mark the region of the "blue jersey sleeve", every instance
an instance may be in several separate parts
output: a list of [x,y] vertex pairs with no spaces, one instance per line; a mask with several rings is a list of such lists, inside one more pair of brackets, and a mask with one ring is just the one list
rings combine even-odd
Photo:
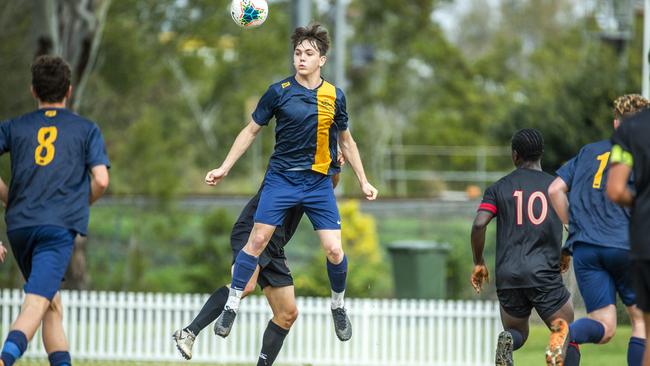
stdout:
[[278,104],[279,95],[272,84],[265,93],[260,99],[256,108],[252,115],[252,119],[259,125],[264,126],[268,125],[269,121],[274,115],[276,108]]
[[340,97],[336,99],[336,113],[334,119],[334,124],[335,122],[339,131],[344,131],[348,129],[348,116],[346,106],[346,99],[344,93],[340,92]]
[[563,165],[561,168],[556,171],[557,176],[561,178],[570,189],[572,185],[572,183],[576,168],[576,161],[578,157],[576,156]]
[[11,143],[10,123],[9,121],[5,121],[0,124],[0,155],[11,150]]
[[93,125],[86,142],[86,165],[88,169],[92,169],[94,167],[100,165],[105,165],[110,169],[110,164],[102,135],[99,129],[96,125]]

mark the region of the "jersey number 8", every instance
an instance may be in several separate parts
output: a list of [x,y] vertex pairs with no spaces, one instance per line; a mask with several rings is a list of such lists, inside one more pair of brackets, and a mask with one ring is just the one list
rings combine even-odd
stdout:
[[58,131],[56,127],[53,126],[49,127],[43,127],[39,129],[37,137],[39,145],[37,147],[35,151],[35,163],[41,166],[45,166],[51,163],[54,158],[55,152],[55,148],[53,144],[57,138]]

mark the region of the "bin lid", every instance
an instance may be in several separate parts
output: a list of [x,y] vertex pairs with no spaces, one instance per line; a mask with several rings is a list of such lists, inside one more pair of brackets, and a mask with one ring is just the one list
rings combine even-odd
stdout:
[[450,251],[451,248],[449,244],[445,243],[438,243],[433,241],[417,240],[405,240],[393,242],[387,246],[388,250],[393,251],[398,251],[402,250],[411,251]]

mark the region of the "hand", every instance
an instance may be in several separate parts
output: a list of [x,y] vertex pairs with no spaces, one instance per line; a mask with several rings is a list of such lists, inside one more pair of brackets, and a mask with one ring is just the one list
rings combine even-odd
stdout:
[[560,269],[561,273],[564,273],[568,271],[570,266],[571,260],[571,256],[569,252],[564,250],[563,250],[561,255],[560,264]]
[[337,162],[340,167],[344,166],[345,164],[345,158],[342,153],[341,150],[338,150],[337,155]]
[[4,263],[5,258],[6,256],[7,250],[5,246],[0,241],[0,262]]
[[483,264],[475,265],[470,280],[473,287],[477,293],[480,293],[482,287],[484,283],[489,283],[489,273],[487,267]]
[[375,200],[378,194],[378,190],[373,186],[369,183],[367,182],[361,185],[361,187],[362,191],[365,196],[367,200]]
[[227,174],[226,170],[220,167],[220,168],[215,169],[208,172],[205,178],[206,185],[207,184],[213,186],[217,185]]

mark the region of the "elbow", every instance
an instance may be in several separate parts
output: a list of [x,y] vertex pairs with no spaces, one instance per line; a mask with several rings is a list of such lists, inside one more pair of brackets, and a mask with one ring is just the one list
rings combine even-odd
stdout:
[[472,234],[485,230],[486,226],[486,224],[482,222],[476,221],[472,224]]
[[607,195],[608,197],[612,202],[619,203],[621,202],[624,195],[624,187],[619,187],[618,185],[612,184],[608,184],[607,189]]
[[351,138],[349,138],[339,142],[342,152],[345,152],[343,153],[350,151],[356,147],[356,142]]
[[95,177],[94,182],[97,188],[102,192],[103,192],[108,189],[109,183],[109,175],[105,175],[100,177]]
[[550,197],[552,200],[560,198],[561,196],[566,194],[567,190],[566,185],[560,178],[556,178],[549,187],[548,189],[548,193]]

